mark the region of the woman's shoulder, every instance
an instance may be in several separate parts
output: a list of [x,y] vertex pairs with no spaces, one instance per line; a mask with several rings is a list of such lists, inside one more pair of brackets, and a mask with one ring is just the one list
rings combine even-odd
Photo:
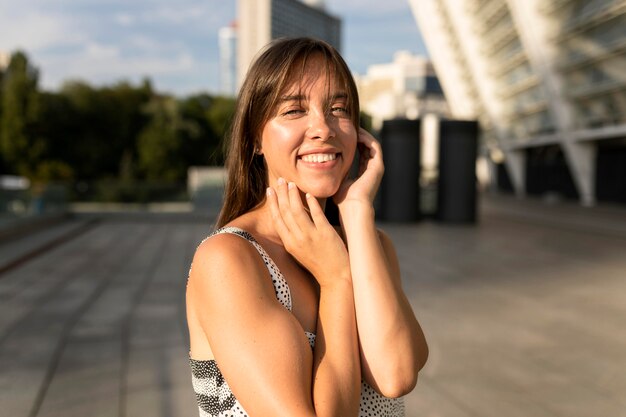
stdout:
[[252,243],[254,239],[251,234],[242,229],[233,227],[226,227],[217,230],[202,241],[197,247],[192,262],[192,269],[195,267],[209,265],[221,265],[228,266],[231,261],[238,261],[242,257],[258,255],[256,250]]
[[258,250],[254,245],[255,241],[251,234],[240,228],[230,227],[218,230],[202,241],[196,249],[191,265],[189,275],[190,283],[201,282],[202,286],[209,285],[224,285],[237,287],[241,285],[254,285],[253,281],[266,281],[265,279],[253,280],[254,276],[266,278],[267,270]]

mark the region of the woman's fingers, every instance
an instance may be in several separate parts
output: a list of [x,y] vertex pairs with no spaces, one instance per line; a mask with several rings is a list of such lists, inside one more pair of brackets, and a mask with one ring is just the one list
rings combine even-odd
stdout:
[[295,183],[291,182],[288,185],[290,204],[292,213],[294,220],[298,222],[299,227],[303,230],[310,226],[313,226],[311,219],[302,201],[301,193]]
[[310,212],[311,218],[316,227],[318,228],[323,225],[328,225],[328,221],[325,214],[318,201],[315,197],[308,193],[306,195],[306,201]]
[[301,193],[295,183],[291,182],[287,182],[280,177],[276,184],[276,201],[279,212],[283,222],[292,234],[306,232],[308,227],[312,227],[313,224],[302,201]]
[[271,216],[275,227],[277,232],[282,239],[289,235],[289,229],[285,223],[279,207],[279,204],[277,194],[275,189],[268,187],[266,191],[267,199],[270,209]]
[[290,203],[287,188],[287,182],[282,178],[278,178],[276,185],[276,190],[278,203],[278,207],[280,211],[284,221],[289,221],[290,213]]
[[354,181],[345,181],[342,186],[334,197],[335,203],[340,204],[347,200],[363,200],[372,203],[377,191],[384,172],[384,164],[382,158],[382,149],[380,143],[368,132],[361,128],[359,132],[357,145],[360,153],[358,175]]
[[365,129],[361,128],[358,137],[358,143],[361,149],[366,148],[366,156],[373,159],[382,159],[382,149],[380,143],[368,132]]

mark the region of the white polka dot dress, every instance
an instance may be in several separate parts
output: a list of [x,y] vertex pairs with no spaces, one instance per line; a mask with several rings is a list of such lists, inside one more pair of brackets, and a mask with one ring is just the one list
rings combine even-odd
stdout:
[[[231,391],[220,370],[215,360],[197,360],[190,358],[193,388],[198,402],[200,417],[240,417],[248,415]],[[378,393],[363,380],[361,387],[361,395],[359,417],[404,417],[404,404],[402,399],[396,399],[386,398]],[[247,240],[254,246],[261,256],[270,274],[278,301],[288,310],[292,311],[292,305],[290,289],[280,270],[262,247],[249,233],[241,229],[233,227],[225,227],[214,232],[211,236],[222,233],[231,233]],[[315,334],[305,332],[313,349],[315,342]]]

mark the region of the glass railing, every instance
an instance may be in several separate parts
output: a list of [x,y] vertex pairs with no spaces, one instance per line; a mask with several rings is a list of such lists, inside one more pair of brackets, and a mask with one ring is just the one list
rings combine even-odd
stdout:
[[66,184],[58,183],[48,183],[46,184],[29,184],[26,188],[22,187],[3,186],[0,190],[0,215],[5,216],[32,216],[61,213],[67,211],[68,207],[68,189]]
[[67,187],[63,184],[37,184],[31,185],[24,181],[20,184],[3,181],[8,177],[2,177],[0,188],[0,240],[8,235],[23,232],[28,225],[44,222],[63,216],[69,211]]

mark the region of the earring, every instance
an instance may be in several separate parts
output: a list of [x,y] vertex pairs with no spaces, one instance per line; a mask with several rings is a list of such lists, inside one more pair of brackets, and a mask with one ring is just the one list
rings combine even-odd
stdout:
[[255,148],[254,153],[257,155],[262,155],[262,153],[260,149],[259,148]]

